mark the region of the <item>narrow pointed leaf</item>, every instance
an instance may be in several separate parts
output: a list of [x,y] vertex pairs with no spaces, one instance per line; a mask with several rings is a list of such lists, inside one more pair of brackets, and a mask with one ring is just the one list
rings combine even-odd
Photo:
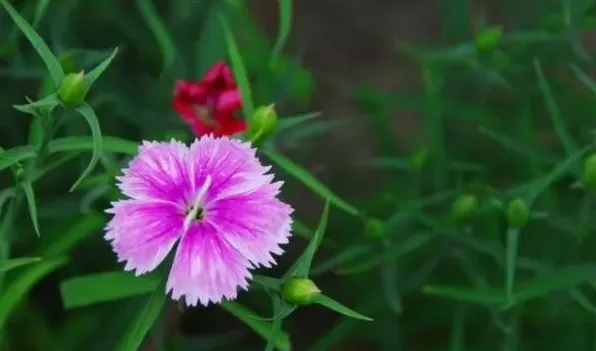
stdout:
[[40,236],[40,232],[38,220],[37,207],[36,203],[35,194],[31,182],[25,182],[21,184],[21,188],[23,189],[27,203],[30,216],[34,229],[38,237]]
[[32,45],[44,62],[51,76],[55,86],[58,87],[65,75],[65,74],[58,60],[41,37],[29,23],[5,0],[0,0],[0,2],[7,11],[15,23],[31,43]]
[[299,180],[311,190],[320,196],[325,199],[329,199],[330,202],[340,209],[349,214],[354,215],[358,215],[358,210],[335,194],[307,171],[289,159],[271,149],[261,151],[281,168],[292,176]]
[[118,51],[118,47],[116,47],[109,56],[96,67],[87,73],[85,76],[86,81],[88,82],[89,86],[92,86],[95,82],[103,73],[108,67],[111,63],[115,57]]
[[71,278],[62,282],[60,288],[64,307],[68,309],[85,306],[127,298],[152,292],[156,289],[160,282],[160,278],[155,275],[145,275],[137,277],[132,273],[128,272],[114,271],[116,272],[104,272]]
[[0,272],[6,272],[13,269],[28,265],[32,263],[39,262],[41,259],[41,257],[22,257],[18,258],[15,258],[2,261],[0,261]]
[[[95,144],[94,138],[87,136],[74,136],[70,137],[67,137],[55,139],[48,143],[48,152],[51,153],[78,151],[87,151],[94,150]],[[107,152],[120,153],[131,155],[135,155],[138,151],[138,143],[120,138],[107,136],[102,136],[102,150]]]
[[228,23],[224,17],[221,17],[220,19],[227,47],[228,54],[235,79],[240,90],[242,101],[242,109],[244,117],[247,121],[249,126],[253,125],[252,121],[254,108],[252,98],[252,94],[246,70],[235,39],[231,29]]
[[15,188],[7,188],[0,191],[0,216],[2,213],[2,209],[5,203],[16,195],[16,191]]
[[447,286],[438,286],[428,285],[423,288],[423,293],[427,295],[433,295],[444,298],[467,302],[476,303],[484,305],[501,305],[505,303],[505,295],[499,290],[469,287]]
[[70,250],[74,248],[78,244],[89,237],[94,234],[104,226],[106,221],[105,216],[100,213],[91,212],[86,214],[77,221],[73,223],[69,223],[68,227],[64,229],[59,237],[52,240],[50,244],[41,251],[43,257],[56,257],[68,254]]
[[595,95],[596,95],[596,82],[585,73],[577,66],[574,64],[570,64],[570,66],[572,70],[580,81]]
[[34,101],[27,104],[19,105],[12,106],[17,110],[29,114],[36,115],[38,111],[42,111],[44,110],[49,112],[55,107],[59,105],[60,103],[56,94],[51,94],[40,100]]
[[43,16],[46,12],[51,0],[38,0],[38,2],[35,11],[33,20],[32,25],[35,28],[37,28],[43,17]]
[[130,326],[116,351],[135,351],[139,350],[146,336],[154,325],[158,318],[163,308],[166,298],[166,289],[165,284],[160,284],[160,286],[154,289],[146,304],[134,321]]
[[91,130],[93,141],[93,150],[92,157],[87,167],[80,176],[78,180],[71,186],[70,191],[73,191],[77,187],[79,183],[87,177],[94,169],[99,159],[99,157],[103,150],[102,147],[102,137],[99,122],[97,117],[94,111],[91,106],[86,103],[76,108],[78,109],[76,110],[84,117],[88,124]]
[[327,200],[316,231],[315,234],[304,251],[288,271],[284,275],[284,280],[293,277],[301,277],[305,278],[308,277],[314,256],[320,244],[325,233],[329,214],[329,200]]
[[53,259],[45,259],[37,263],[33,264],[23,272],[2,291],[2,297],[0,300],[0,330],[4,331],[4,327],[7,320],[11,313],[24,296],[26,295],[33,286],[46,276],[67,263],[67,258],[55,258]]
[[27,145],[28,146],[20,146],[10,149],[4,151],[0,151],[0,171],[10,167],[24,160],[38,156],[31,146]]
[[306,122],[307,122],[320,115],[320,112],[313,112],[308,114],[300,115],[296,116],[286,117],[279,119],[276,132],[279,133],[285,130],[291,129]]
[[289,37],[292,24],[292,9],[293,5],[292,0],[278,0],[279,14],[279,26],[278,33],[275,45],[273,49],[271,64],[276,65],[279,59],[282,54],[282,51]]
[[562,290],[569,290],[584,282],[593,281],[596,270],[596,265],[592,264],[585,264],[562,268],[551,272],[542,274],[520,285],[515,291],[513,296],[514,302],[519,303],[528,300],[545,296],[555,291]]
[[543,95],[549,116],[556,132],[563,145],[567,155],[571,155],[577,152],[578,147],[575,141],[569,133],[564,119],[561,114],[556,102],[549,84],[543,72],[538,59],[534,59],[534,66],[539,82],[539,88]]
[[167,27],[161,19],[152,1],[146,0],[136,0],[136,5],[147,25],[153,34],[160,50],[163,62],[162,65],[162,73],[167,69],[173,65],[175,58],[175,48],[169,33]]
[[255,313],[240,304],[233,302],[224,302],[219,306],[243,322],[251,329],[258,334],[265,340],[273,339],[273,343],[276,349],[282,351],[290,351],[291,347],[289,335],[283,331],[276,333],[275,337],[273,337],[271,324],[254,318]]
[[324,295],[320,295],[314,302],[334,311],[344,315],[351,318],[368,321],[372,321],[373,319],[354,311],[331,298]]

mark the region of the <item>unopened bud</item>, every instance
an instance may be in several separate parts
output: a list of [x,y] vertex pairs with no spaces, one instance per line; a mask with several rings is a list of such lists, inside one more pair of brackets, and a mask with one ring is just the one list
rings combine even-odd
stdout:
[[275,129],[277,125],[278,118],[273,104],[266,106],[262,106],[258,108],[254,111],[253,117],[252,136],[252,142],[257,143],[263,140],[272,133]]
[[385,237],[386,235],[385,223],[383,221],[374,218],[367,221],[365,229],[366,236],[367,236],[372,239],[381,239]]
[[583,178],[583,182],[586,188],[590,190],[596,190],[596,154],[592,154],[585,159],[584,162]]
[[506,214],[506,218],[510,226],[517,228],[522,227],[526,225],[530,217],[530,211],[527,205],[524,200],[520,198],[516,198],[509,203]]
[[84,103],[87,94],[89,89],[88,83],[86,82],[84,72],[82,71],[78,73],[69,73],[62,81],[58,89],[58,95],[62,103],[67,106],[72,107],[76,107]]
[[298,305],[308,305],[313,303],[317,297],[321,296],[321,291],[315,284],[312,280],[305,278],[293,278],[283,284],[282,290],[283,298],[287,301],[293,304]]
[[429,152],[427,148],[423,148],[418,150],[411,155],[410,159],[410,163],[412,167],[416,170],[423,170],[425,167],[427,163]]
[[466,194],[458,197],[454,202],[452,206],[452,218],[458,221],[466,221],[470,219],[474,214],[477,208],[477,197],[472,194]]
[[484,29],[476,36],[475,41],[475,45],[478,50],[485,51],[489,51],[493,49],[498,46],[502,38],[503,32],[503,28],[500,26],[494,26]]

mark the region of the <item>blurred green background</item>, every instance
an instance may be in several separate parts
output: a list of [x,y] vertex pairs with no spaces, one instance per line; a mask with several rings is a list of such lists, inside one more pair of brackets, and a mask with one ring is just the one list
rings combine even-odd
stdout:
[[[172,108],[173,85],[176,79],[198,80],[215,61],[229,58],[218,15],[224,15],[232,26],[249,77],[255,106],[275,103],[281,126],[267,146],[295,161],[362,213],[354,217],[333,206],[322,246],[315,257],[311,277],[325,293],[375,320],[371,322],[352,320],[317,306],[302,307],[282,322],[294,350],[472,350],[596,350],[596,267],[595,208],[596,162],[585,162],[593,145],[596,83],[591,77],[594,67],[596,2],[592,0],[469,0],[337,2],[329,1],[159,1],[10,1],[44,38],[66,72],[90,71],[118,47],[118,55],[93,86],[87,100],[98,116],[103,135],[133,141],[177,138],[188,142],[194,137]],[[33,184],[41,237],[37,237],[25,202],[18,207],[0,192],[0,208],[3,226],[0,241],[1,258],[67,253],[70,261],[45,273],[33,271],[29,265],[0,273],[0,349],[8,351],[114,350],[147,300],[145,295],[79,308],[65,309],[60,292],[61,281],[74,276],[121,269],[102,235],[108,203],[118,198],[112,179],[129,158],[121,153],[103,152],[98,168],[73,193],[68,190],[89,163],[90,152],[53,154]],[[34,117],[12,107],[45,97],[53,91],[43,62],[4,9],[0,10],[0,147],[10,149],[32,143],[40,126]],[[270,325],[255,319],[237,318],[218,306],[184,309],[169,300],[141,350],[263,350],[265,344],[253,324]],[[311,237],[323,207],[323,200],[287,171],[262,154],[264,162],[274,164],[279,177],[287,181],[282,197],[296,207],[296,234],[277,268],[260,274],[278,277],[294,262]],[[68,111],[56,137],[91,135],[86,120]],[[263,316],[271,316],[270,304],[262,290],[240,294],[239,302]],[[293,24],[286,49],[275,45],[280,23],[287,24],[290,17]],[[0,189],[13,189],[15,179],[7,167],[0,174]],[[302,123],[291,123],[292,117],[320,111],[320,115]],[[523,203],[515,209],[508,204],[518,197]],[[295,11],[278,13],[278,3]],[[528,224],[524,223],[524,206],[528,207]],[[268,58],[283,53],[273,62]]]

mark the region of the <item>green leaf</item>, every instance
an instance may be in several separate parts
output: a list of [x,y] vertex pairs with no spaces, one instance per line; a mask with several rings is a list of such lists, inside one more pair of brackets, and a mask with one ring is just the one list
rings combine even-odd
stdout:
[[501,305],[505,303],[505,297],[502,291],[491,289],[450,286],[438,286],[428,285],[423,287],[423,293],[427,295],[433,295],[445,298],[466,302],[476,303],[484,305]]
[[20,146],[4,151],[0,151],[0,171],[10,167],[24,160],[38,156],[31,146],[27,145],[28,146]]
[[[55,139],[48,143],[48,152],[51,153],[77,151],[88,151],[94,149],[94,138],[87,136],[74,136],[72,137],[67,137]],[[131,155],[137,154],[138,150],[138,143],[116,137],[106,136],[102,136],[102,150],[107,152],[120,153]]]
[[534,201],[539,195],[539,194],[554,182],[566,174],[571,173],[573,167],[578,165],[577,163],[590,148],[585,148],[581,150],[576,151],[571,154],[562,162],[557,165],[548,173],[532,184],[527,190],[526,201],[530,207]]
[[279,119],[276,129],[276,133],[280,133],[286,130],[291,129],[306,122],[311,120],[316,117],[320,116],[320,112],[313,112],[302,115],[286,117]]
[[155,291],[161,279],[155,275],[150,275],[136,276],[132,273],[128,272],[115,271],[113,272],[104,272],[71,278],[62,282],[60,288],[64,307],[68,309],[117,300],[131,297]]
[[40,236],[40,232],[38,220],[36,201],[34,191],[31,182],[24,182],[20,184],[20,185],[24,192],[26,199],[30,215],[31,220],[35,231],[38,237]]
[[270,66],[276,65],[282,53],[283,48],[288,39],[290,32],[292,24],[292,6],[293,8],[292,0],[278,0],[279,12],[279,30],[276,42],[273,51]]
[[163,282],[159,287],[153,289],[153,292],[150,296],[146,304],[128,330],[118,347],[116,351],[137,351],[141,346],[146,336],[157,320],[163,308],[166,298],[166,287]]
[[245,120],[246,119],[250,129],[253,124],[253,113],[254,109],[253,105],[251,88],[250,87],[246,70],[235,39],[229,25],[223,15],[220,19],[227,47],[228,54],[235,79],[239,87],[242,99],[242,109]]
[[72,185],[69,191],[73,191],[77,187],[79,183],[87,177],[94,169],[96,165],[103,150],[102,145],[102,137],[99,122],[97,117],[94,111],[91,106],[86,103],[76,108],[76,109],[86,120],[90,128],[92,133],[93,143],[93,152],[92,157],[87,167],[80,176],[78,180]]
[[1,191],[0,192],[0,214],[2,213],[2,209],[5,203],[10,199],[16,196],[16,191],[15,189],[11,187],[12,188],[6,188]]
[[19,257],[21,258],[7,259],[9,260],[0,261],[0,272],[6,272],[10,270],[37,262],[41,261],[41,257]]
[[252,281],[252,283],[257,284],[265,288],[270,289],[274,291],[279,291],[282,284],[282,281],[278,279],[270,277],[258,275],[254,275]]
[[266,155],[281,168],[288,173],[299,180],[311,190],[323,198],[328,200],[340,209],[347,213],[355,216],[358,215],[358,210],[354,207],[336,195],[318,180],[312,176],[309,172],[282,155],[270,149],[261,150]]
[[316,298],[314,302],[327,308],[339,313],[351,318],[363,320],[368,321],[372,321],[373,319],[350,309],[347,307],[329,297],[324,295],[320,295],[320,296]]
[[15,23],[31,43],[44,62],[49,72],[56,87],[58,87],[65,75],[65,74],[58,60],[44,41],[35,30],[6,0],[0,0],[2,4],[9,14]]
[[584,282],[593,281],[596,270],[596,265],[592,264],[584,264],[582,265],[569,266],[551,272],[542,274],[520,285],[515,291],[513,295],[513,299],[514,303],[518,303],[536,298],[542,297],[547,295],[554,291],[561,290],[568,290]]
[[153,34],[158,44],[161,54],[163,62],[162,73],[164,72],[173,65],[175,58],[175,48],[166,26],[160,18],[155,7],[151,1],[147,0],[136,0],[136,4],[143,18]]
[[592,79],[577,66],[574,64],[570,64],[570,66],[572,70],[580,81],[595,95],[596,95],[596,82]]
[[313,268],[310,273],[311,276],[325,273],[331,270],[335,269],[341,265],[349,263],[359,258],[368,257],[372,256],[373,247],[369,245],[359,245],[357,246],[349,247],[328,258],[323,262]]
[[326,229],[329,213],[329,200],[326,200],[325,206],[315,233],[309,244],[298,259],[295,262],[292,266],[284,275],[284,280],[294,277],[300,277],[304,278],[308,277],[314,256],[322,240]]
[[433,236],[429,234],[417,234],[409,237],[400,243],[395,243],[390,247],[387,248],[383,251],[368,257],[361,262],[347,267],[338,269],[338,274],[345,275],[362,273],[384,264],[389,264],[403,256],[429,243]]
[[23,272],[2,291],[2,297],[0,300],[0,331],[4,331],[4,326],[9,316],[13,310],[28,291],[47,275],[59,268],[68,262],[68,258],[55,258],[53,259],[45,259],[29,267]]
[[27,104],[19,105],[12,105],[16,110],[33,115],[37,115],[39,110],[44,110],[49,112],[55,107],[59,105],[60,103],[58,99],[57,94],[52,94],[41,99]]
[[543,95],[549,116],[554,126],[554,128],[558,136],[562,143],[567,155],[571,155],[577,153],[578,147],[575,141],[569,133],[563,117],[562,117],[549,84],[541,68],[539,60],[535,57],[534,62],[535,69],[539,82],[539,88]]
[[278,332],[273,336],[271,324],[254,318],[255,313],[247,308],[235,302],[224,302],[219,306],[240,320],[265,340],[273,339],[273,343],[276,348],[281,351],[290,351],[291,347],[289,335],[283,331]]
[[[118,47],[116,47],[109,56],[96,67],[90,71],[89,72],[89,73],[85,75],[85,78],[90,88],[95,82],[103,73],[108,67],[111,63],[115,57],[118,51]],[[81,108],[80,106],[79,109]]]
[[39,0],[35,9],[34,18],[32,24],[33,28],[37,28],[50,3],[51,0]]

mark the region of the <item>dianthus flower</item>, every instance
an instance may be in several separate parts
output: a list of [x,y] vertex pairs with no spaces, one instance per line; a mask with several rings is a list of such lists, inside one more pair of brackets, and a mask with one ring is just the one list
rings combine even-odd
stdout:
[[272,256],[283,254],[281,245],[287,243],[291,235],[292,207],[276,198],[283,182],[273,182],[273,175],[266,173],[271,169],[260,163],[251,145],[234,139],[205,136],[188,146],[173,140],[169,142],[143,142],[137,155],[118,179],[118,186],[127,199],[116,201],[107,212],[114,215],[107,226],[105,238],[110,242],[119,262],[126,261],[124,270],[132,270],[138,275],[154,270],[178,243],[167,283],[167,291],[176,300],[184,298],[187,305],[218,303],[225,299],[236,299],[238,287],[247,290],[251,276],[250,270],[259,266],[269,267],[276,262]]
[[205,135],[224,136],[244,132],[247,128],[246,121],[239,115],[242,107],[242,103],[239,88],[234,80],[231,68],[225,62],[217,62],[198,83],[182,80],[175,83],[173,103],[174,108],[192,128],[194,134],[199,137]]

